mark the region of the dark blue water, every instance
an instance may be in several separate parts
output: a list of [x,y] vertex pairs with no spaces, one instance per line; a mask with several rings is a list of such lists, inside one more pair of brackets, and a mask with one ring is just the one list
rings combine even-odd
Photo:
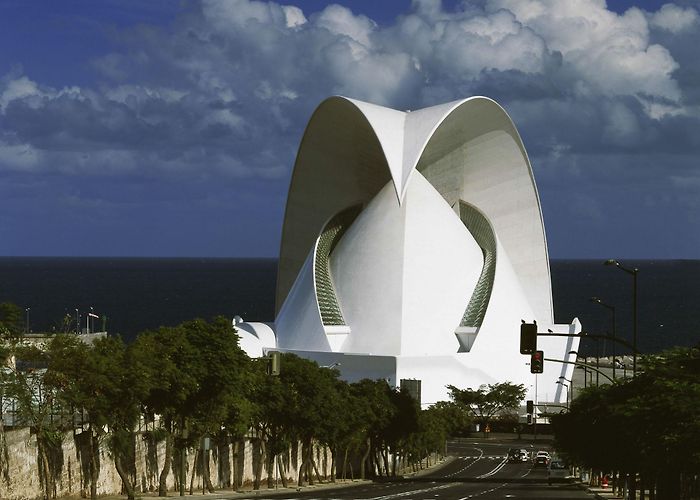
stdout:
[[[641,261],[625,261],[624,265],[629,268],[638,268],[638,349],[643,352],[654,352],[675,346],[690,346],[700,344],[700,260],[666,260],[654,261],[645,260]],[[632,342],[633,277],[614,266],[604,266],[601,260],[591,261],[553,260],[551,264],[555,317],[556,322],[568,322],[576,315],[582,323],[584,330],[594,333],[612,333],[612,314],[610,310],[590,301],[590,297],[598,297],[604,302],[615,307],[616,325],[616,336]],[[595,349],[595,344],[585,347],[584,353],[593,353]]]
[[[277,260],[239,259],[0,258],[0,302],[10,301],[29,309],[30,328],[34,331],[52,331],[66,314],[75,317],[76,307],[82,316],[92,307],[96,314],[107,317],[107,330],[131,341],[140,331],[173,324],[197,317],[208,319],[218,315],[230,317],[237,314],[248,320],[273,321]],[[697,345],[700,339],[700,261],[628,261],[625,265],[639,268],[638,283],[638,346],[642,352],[654,352],[677,345],[684,346]],[[587,331],[594,333],[612,332],[611,311],[589,301],[595,295],[616,308],[616,335],[632,341],[632,277],[618,269],[602,265],[602,261],[553,260],[551,266],[556,321],[568,323],[575,317],[579,318]],[[594,353],[594,345],[582,347],[581,352]]]
[[107,330],[128,340],[133,339],[139,332],[163,325],[172,326],[196,317],[208,319],[218,315],[232,317],[237,314],[248,320],[272,321],[274,314],[274,296],[277,261],[269,259],[158,259],[136,258],[0,258],[0,302],[10,301],[29,309],[30,328],[34,331],[51,331],[67,313],[73,318],[77,307],[81,316],[81,326],[85,325],[84,315],[92,308],[98,316],[107,315]]

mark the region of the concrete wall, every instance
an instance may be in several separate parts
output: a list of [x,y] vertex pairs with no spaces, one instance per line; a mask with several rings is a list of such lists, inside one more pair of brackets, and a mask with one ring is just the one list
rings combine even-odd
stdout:
[[[26,428],[5,431],[8,463],[5,476],[0,470],[0,498],[4,500],[30,500],[42,498],[42,486],[39,475],[37,446],[36,437]],[[251,485],[254,479],[254,467],[262,459],[261,485],[266,485],[267,472],[260,440],[249,438],[238,443],[217,447],[213,440],[211,445],[209,477],[214,488],[232,488],[235,479],[236,487]],[[89,467],[87,434],[74,434],[69,432],[64,435],[61,449],[51,454],[50,461],[57,496],[89,496]],[[159,474],[163,466],[165,441],[154,443],[147,433],[137,433],[134,445],[134,461],[131,465],[131,471],[137,493],[157,490]],[[98,495],[122,493],[122,483],[105,444],[101,442],[98,460],[99,464]],[[186,491],[192,485],[195,492],[202,491],[201,465],[194,451],[190,450],[187,456],[187,472]],[[297,481],[297,467],[301,464],[301,447],[297,446],[282,459],[290,482]],[[330,454],[324,448],[317,448],[314,453],[319,472],[322,476],[330,473]],[[168,488],[172,491],[179,487],[173,471],[178,469],[179,459],[175,454],[168,480]],[[272,471],[279,478],[279,471]]]

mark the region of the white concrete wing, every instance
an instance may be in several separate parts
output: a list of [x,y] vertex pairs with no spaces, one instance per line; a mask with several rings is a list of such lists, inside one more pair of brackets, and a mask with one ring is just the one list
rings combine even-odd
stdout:
[[[302,140],[292,175],[283,228],[276,295],[275,346],[270,338],[246,339],[259,347],[274,347],[321,359],[335,355],[397,360],[382,366],[396,370],[390,378],[422,378],[425,401],[432,402],[445,396],[444,384],[477,384],[506,380],[530,384],[531,375],[518,348],[521,319],[573,331],[581,325],[554,325],[549,260],[540,203],[530,163],[517,131],[505,111],[490,98],[474,97],[407,113],[341,97],[332,97],[321,103],[310,120]],[[545,341],[551,354],[564,357],[574,348],[571,340],[550,338]],[[349,379],[361,378],[362,361],[340,370]],[[569,374],[566,367],[556,373]]]

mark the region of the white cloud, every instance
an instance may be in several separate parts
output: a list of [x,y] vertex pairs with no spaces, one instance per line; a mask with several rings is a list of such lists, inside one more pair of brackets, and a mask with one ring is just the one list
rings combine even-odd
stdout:
[[688,30],[697,25],[700,20],[697,10],[691,7],[685,8],[680,7],[674,4],[664,4],[657,12],[650,14],[649,18],[652,26],[665,30],[672,33],[679,33]]
[[362,15],[356,16],[348,8],[335,4],[326,7],[314,20],[314,24],[319,27],[327,29],[332,33],[338,35],[344,35],[349,37],[353,40],[367,47],[371,45],[370,37],[376,26],[374,22],[368,18]]
[[18,99],[23,99],[32,96],[39,96],[43,94],[39,89],[37,84],[25,76],[15,79],[10,79],[5,83],[3,91],[0,94],[0,106],[4,107],[13,100]]
[[340,94],[402,109],[414,109],[478,93],[493,96],[506,105],[520,126],[538,131],[527,147],[551,153],[555,147],[558,158],[595,144],[625,149],[640,141],[640,137],[664,137],[664,133],[649,128],[666,126],[667,118],[691,116],[684,102],[684,91],[675,78],[680,66],[662,40],[650,40],[650,28],[663,27],[670,34],[692,28],[687,19],[696,19],[697,11],[667,5],[654,14],[631,8],[621,16],[606,9],[604,0],[488,0],[483,3],[465,2],[459,10],[446,12],[437,0],[415,1],[411,10],[386,27],[336,4],[312,15],[292,5],[248,0],[201,0],[201,9],[186,9],[170,28],[141,27],[121,33],[122,48],[94,62],[103,83],[98,87],[51,88],[25,74],[11,74],[0,80],[0,139],[6,146],[0,168],[24,164],[33,168],[74,172],[173,172],[196,175],[208,172],[265,178],[284,176],[291,166],[300,135],[314,107],[328,95]]
[[583,94],[590,95],[600,93],[606,95],[651,95],[675,101],[680,100],[680,90],[671,75],[678,66],[668,51],[662,46],[650,44],[648,23],[643,13],[637,8],[630,9],[622,15],[607,10],[604,1],[585,0],[566,2],[555,0],[531,0],[525,3],[518,0],[490,0],[489,9],[507,9],[515,14],[516,18],[541,36],[546,42],[548,48],[562,53],[565,67],[573,78],[573,87]]
[[293,6],[282,6],[285,15],[286,25],[289,28],[293,28],[301,26],[305,24],[307,20],[300,8]]

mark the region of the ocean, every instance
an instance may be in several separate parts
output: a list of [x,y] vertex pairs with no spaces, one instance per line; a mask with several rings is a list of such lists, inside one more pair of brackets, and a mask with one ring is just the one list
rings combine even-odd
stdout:
[[[85,327],[85,315],[91,310],[100,317],[106,316],[106,330],[129,341],[142,331],[199,317],[208,319],[221,314],[231,319],[235,314],[251,321],[272,321],[274,317],[274,295],[277,261],[273,259],[153,258],[44,258],[0,257],[0,302],[13,302],[23,308],[28,308],[29,329],[35,332],[59,329],[65,315],[75,318],[77,308]],[[638,268],[638,345],[640,352],[651,353],[675,346],[699,345],[700,334],[700,261],[692,260],[624,261],[625,266]],[[633,277],[616,268],[602,265],[602,260],[551,260],[553,296],[556,322],[567,323],[577,316],[582,323],[584,330],[593,333],[612,332],[612,316],[610,311],[589,300],[595,296],[616,308],[616,336],[632,342]],[[594,354],[595,346],[583,342],[580,350],[582,354]],[[101,318],[95,326],[101,326]]]

